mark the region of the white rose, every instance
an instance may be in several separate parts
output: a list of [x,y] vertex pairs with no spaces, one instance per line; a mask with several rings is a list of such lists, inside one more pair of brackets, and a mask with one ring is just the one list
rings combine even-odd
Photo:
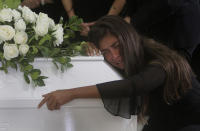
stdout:
[[4,46],[4,58],[7,60],[9,60],[18,56],[19,55],[19,51],[16,44],[11,44],[5,43]]
[[29,46],[26,44],[21,44],[19,47],[19,53],[22,55],[26,55],[29,50]]
[[28,36],[26,32],[22,31],[18,32],[17,32],[14,37],[14,40],[16,44],[26,44],[27,40],[28,40]]
[[36,35],[41,36],[43,36],[47,34],[48,32],[48,27],[45,25],[38,25],[35,27],[34,28]]
[[18,7],[18,10],[22,11],[23,8],[20,4]]
[[30,23],[35,23],[36,22],[36,18],[34,12],[31,11],[28,7],[24,6],[22,9],[22,16],[25,20],[26,21]]
[[53,19],[49,18],[49,29],[52,30],[55,28],[55,23]]
[[37,21],[38,18],[38,13],[37,15],[34,11],[34,14]]
[[40,12],[38,16],[36,24],[43,24],[46,23],[44,24],[49,25],[49,18],[47,14],[43,13]]
[[26,25],[23,19],[20,19],[16,21],[14,25],[16,30],[19,31],[25,31],[26,29]]
[[14,37],[15,33],[15,30],[13,29],[14,28],[8,25],[0,25],[0,40],[4,41],[9,40],[10,40]]
[[0,21],[5,22],[6,21],[7,22],[11,22],[12,20],[12,10],[8,8],[3,8],[5,9],[0,10]]
[[21,13],[14,9],[12,10],[12,14],[13,16],[15,21],[20,19],[21,17]]
[[44,36],[45,35],[48,33],[49,23],[49,19],[48,15],[43,13],[39,13],[39,15],[37,19],[36,26],[34,29],[35,29],[35,31],[36,35],[40,36]]
[[63,33],[64,35],[63,29],[61,24],[59,24],[55,26],[55,32],[53,32],[53,34],[56,39],[54,42],[55,47],[56,46],[60,46],[58,45],[62,44],[63,40]]

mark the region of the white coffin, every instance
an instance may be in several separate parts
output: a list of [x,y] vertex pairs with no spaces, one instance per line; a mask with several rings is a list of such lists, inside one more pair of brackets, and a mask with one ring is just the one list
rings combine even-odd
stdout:
[[104,109],[102,101],[99,99],[78,99],[64,105],[60,110],[54,111],[49,111],[45,105],[41,109],[37,109],[38,104],[42,99],[41,95],[49,92],[60,89],[65,89],[89,85],[95,84],[108,81],[121,79],[121,76],[116,72],[108,65],[104,61],[102,57],[73,57],[72,60],[73,67],[62,73],[56,69],[56,67],[52,64],[50,60],[44,59],[37,59],[33,64],[35,68],[39,68],[42,72],[42,75],[48,76],[49,78],[45,80],[46,86],[44,87],[37,87],[35,88],[25,83],[22,73],[13,69],[9,69],[9,73],[5,74],[2,70],[0,73],[0,131],[136,131],[136,117],[132,117],[132,119],[124,119],[117,116],[113,116]]

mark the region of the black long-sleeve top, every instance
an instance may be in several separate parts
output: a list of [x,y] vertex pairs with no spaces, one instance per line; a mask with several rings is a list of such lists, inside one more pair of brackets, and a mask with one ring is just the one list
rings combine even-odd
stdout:
[[189,89],[187,93],[177,102],[171,105],[169,105],[164,101],[163,94],[164,85],[166,76],[165,71],[161,67],[155,66],[147,66],[144,70],[137,74],[127,79],[114,81],[100,84],[96,84],[100,94],[105,107],[108,111],[114,115],[118,115],[125,118],[130,118],[131,114],[135,113],[137,108],[134,108],[138,103],[140,99],[136,97],[147,94],[151,97],[150,98],[148,109],[149,120],[147,125],[144,127],[143,131],[174,131],[178,129],[189,125],[198,124],[200,125],[200,85],[194,77],[192,80],[192,89]]

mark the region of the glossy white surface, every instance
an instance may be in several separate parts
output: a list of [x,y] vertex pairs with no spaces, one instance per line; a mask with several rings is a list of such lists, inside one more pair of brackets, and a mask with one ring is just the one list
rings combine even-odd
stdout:
[[64,105],[61,110],[55,111],[49,111],[44,105],[41,109],[37,109],[37,105],[42,98],[41,95],[57,89],[62,89],[78,87],[82,86],[95,84],[108,81],[121,79],[121,76],[117,73],[108,65],[104,62],[102,57],[77,57],[72,59],[72,63],[74,67],[69,69],[63,73],[57,70],[53,64],[49,60],[43,59],[37,59],[34,63],[34,67],[41,69],[43,75],[50,77],[45,80],[46,86],[33,88],[32,86],[25,83],[21,72],[9,69],[9,74],[5,74],[4,72],[0,72],[0,131],[136,131],[136,118],[132,116],[132,119],[125,119],[115,116],[113,116],[104,109],[102,101],[99,99],[81,99],[75,100],[69,103]]

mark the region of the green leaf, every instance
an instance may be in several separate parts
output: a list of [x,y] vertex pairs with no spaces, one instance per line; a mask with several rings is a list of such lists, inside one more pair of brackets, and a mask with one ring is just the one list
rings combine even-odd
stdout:
[[75,34],[73,30],[67,29],[66,28],[65,33],[64,39],[70,38],[74,38],[75,36]]
[[[0,1],[1,1],[0,4],[6,5],[9,7],[7,8],[11,8],[16,9],[19,5],[21,2],[21,0],[3,0],[5,1],[1,0]],[[1,8],[1,5],[0,6]]]
[[35,37],[35,35],[34,35],[29,39],[27,44],[30,44]]
[[69,18],[69,20],[68,24],[70,25],[74,23],[74,21],[75,23],[78,18],[78,16],[73,16]]
[[65,66],[63,65],[61,65],[61,71],[64,72],[65,68]]
[[63,38],[66,39],[70,37],[67,33],[66,36],[65,34]]
[[41,73],[42,72],[38,69],[34,69],[30,71],[30,75],[32,79],[33,80],[34,80],[38,79]]
[[39,42],[38,45],[41,45],[47,41],[50,41],[51,40],[51,36],[48,34],[43,37],[42,38]]
[[74,66],[70,63],[67,63],[67,67],[70,68]]
[[24,72],[24,77],[25,81],[29,84],[30,82],[30,80],[27,74],[25,73]]
[[34,80],[34,81],[37,87],[38,86],[45,86],[45,84],[43,80],[44,79],[36,79],[38,80]]
[[80,51],[82,50],[82,47],[80,46],[75,46],[74,49],[79,52]]
[[41,74],[41,71],[38,69],[34,69],[30,71],[32,72],[30,73],[37,72],[40,74]]
[[59,48],[56,48],[52,49],[50,53],[51,53],[50,56],[51,57],[52,57],[60,53],[60,49]]
[[32,72],[31,74],[31,78],[34,80],[38,79],[39,75],[40,76],[39,72]]
[[43,56],[46,57],[50,56],[50,52],[51,52],[47,47],[41,46],[39,48]]
[[49,78],[45,76],[42,76],[38,77],[38,79],[45,79]]
[[80,31],[82,29],[78,26],[70,26],[70,29],[76,31]]
[[32,50],[32,54],[37,54],[38,53],[38,49],[34,46],[32,46],[33,52]]
[[52,61],[54,65],[55,65],[58,70],[59,68],[59,67],[54,59],[53,61]]
[[83,19],[82,18],[78,18],[76,22],[77,25],[81,25],[79,24],[83,23]]
[[17,64],[15,62],[9,61],[8,62],[8,66],[9,66],[17,70]]
[[56,61],[62,64],[66,64],[68,61],[68,59],[64,57],[60,57],[56,58]]
[[0,52],[0,59],[3,60],[4,58],[3,54],[4,53]]
[[32,65],[28,65],[24,67],[24,71],[28,72],[32,70],[33,68],[33,66]]
[[0,0],[0,9],[4,8],[3,7],[3,2],[4,1]]
[[19,63],[23,61],[24,60],[24,56],[21,56],[18,61]]

